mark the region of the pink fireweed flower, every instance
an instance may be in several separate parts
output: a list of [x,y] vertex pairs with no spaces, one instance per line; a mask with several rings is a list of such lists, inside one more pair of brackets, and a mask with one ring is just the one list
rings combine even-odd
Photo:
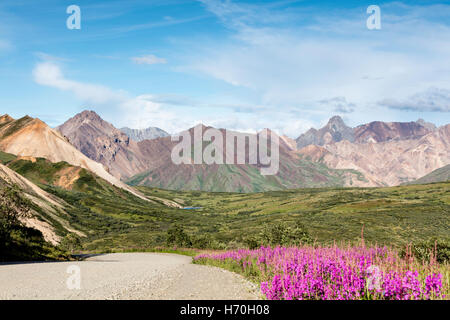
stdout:
[[419,278],[419,272],[409,270],[407,263],[400,259],[395,251],[386,247],[380,248],[354,247],[340,248],[336,246],[330,248],[320,247],[282,248],[262,247],[256,250],[243,250],[231,251],[214,255],[200,255],[194,259],[211,259],[235,264],[241,267],[244,273],[247,270],[260,270],[261,286],[261,291],[268,300],[298,300],[307,299],[334,300],[343,299],[347,300],[360,299],[416,299],[443,298],[442,274],[423,275]]

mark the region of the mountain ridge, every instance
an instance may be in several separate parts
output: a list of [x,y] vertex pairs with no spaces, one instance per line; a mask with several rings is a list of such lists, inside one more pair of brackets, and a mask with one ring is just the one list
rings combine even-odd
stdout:
[[143,196],[107,172],[103,165],[87,157],[77,149],[63,136],[57,131],[51,128],[39,119],[26,116],[19,119],[15,120],[10,117],[0,125],[0,150],[4,152],[20,156],[27,156],[45,158],[52,162],[59,162],[64,161],[72,165],[84,168],[94,173],[112,184],[130,192],[139,197],[145,199]]
[[124,127],[119,129],[120,131],[124,133],[131,139],[137,142],[140,142],[144,140],[150,140],[158,138],[165,137],[169,136],[169,133],[159,128],[155,127],[151,127],[144,129],[133,129],[126,127]]
[[319,129],[311,128],[305,133],[301,135],[296,139],[297,145],[297,149],[301,149],[309,145],[316,145],[321,146],[332,143],[336,143],[345,140],[358,143],[380,142],[384,142],[392,140],[402,140],[417,139],[437,130],[436,126],[421,119],[411,122],[390,122],[374,121],[352,128],[346,125],[340,116],[333,116],[325,126]]
[[[393,186],[412,181],[417,179],[433,171],[450,163],[450,125],[446,125],[419,138],[399,140],[391,140],[380,142],[352,143],[346,140],[321,146],[300,149],[298,152],[304,156],[311,157],[316,161],[323,163],[332,168],[347,169],[351,168],[360,172],[371,182],[372,186]],[[321,154],[320,158],[317,154]]]
[[445,182],[450,180],[450,164],[440,168],[439,168],[424,176],[414,181],[407,183],[408,184],[425,184],[434,183]]
[[[281,172],[277,176],[269,177],[262,176],[259,171],[260,165],[244,164],[222,165],[175,165],[171,159],[172,149],[179,143],[172,140],[171,136],[136,142],[128,138],[125,142],[118,135],[125,135],[109,123],[104,122],[99,116],[85,112],[77,115],[67,121],[58,128],[76,147],[86,155],[104,164],[109,170],[113,174],[132,185],[143,185],[180,190],[186,190],[190,187],[194,190],[252,192],[311,186],[325,186],[329,184],[335,186],[344,186],[350,180],[350,176],[358,176],[358,174],[336,170],[331,170],[320,164],[316,164],[302,159],[292,151],[292,147],[286,139],[280,139]],[[193,137],[195,128],[200,129],[203,133],[208,127],[200,124],[186,131]],[[242,137],[248,134],[235,132]],[[219,129],[223,134],[225,129]]]

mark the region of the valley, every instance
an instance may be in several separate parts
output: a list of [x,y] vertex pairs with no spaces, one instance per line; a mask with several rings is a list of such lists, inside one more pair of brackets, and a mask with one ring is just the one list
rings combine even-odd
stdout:
[[[153,202],[147,202],[81,169],[78,179],[72,185],[60,184],[60,172],[70,172],[71,165],[61,163],[53,164],[43,159],[38,159],[34,162],[26,160],[14,160],[10,157],[5,163],[29,180],[35,182],[45,192],[64,204],[64,217],[72,227],[86,235],[80,237],[84,252],[105,252],[119,250],[146,250],[167,245],[167,231],[174,225],[181,226],[197,245],[219,249],[247,246],[250,236],[258,235],[266,224],[301,222],[313,239],[322,244],[330,244],[334,242],[358,242],[364,225],[364,238],[369,243],[387,244],[401,247],[409,242],[416,242],[424,239],[448,237],[450,202],[450,182],[385,188],[329,188],[303,189],[246,194],[240,193],[214,193],[194,191],[183,192],[144,187],[137,188],[138,192]],[[70,234],[67,230],[59,228],[59,238]],[[196,210],[183,210],[182,207],[199,208]],[[2,158],[7,160],[9,155],[3,153]]]
[[[392,246],[400,248],[410,243],[449,238],[450,185],[446,167],[432,171],[448,160],[448,126],[437,128],[423,122],[404,125],[397,123],[384,125],[377,123],[352,129],[348,128],[339,117],[332,118],[327,126],[318,131],[317,145],[309,145],[299,150],[286,136],[280,139],[280,172],[275,176],[264,176],[259,173],[258,165],[247,164],[237,165],[173,164],[169,156],[174,145],[169,136],[136,142],[92,112],[84,111],[54,130],[38,119],[27,117],[15,120],[7,115],[0,117],[0,160],[5,174],[0,175],[5,190],[15,189],[18,198],[6,199],[5,204],[25,199],[26,220],[20,210],[16,210],[18,218],[42,232],[47,243],[66,250],[90,253],[151,250],[158,247],[177,246],[220,250],[253,246],[268,226],[285,226],[299,225],[310,240],[318,244],[355,243],[361,240],[362,232],[366,243]],[[372,150],[387,162],[393,163],[394,155],[390,158],[383,156],[383,147],[396,143],[396,150],[410,150],[405,145],[413,145],[425,152],[407,151],[422,160],[415,162],[431,173],[423,181],[429,184],[416,184],[388,187],[388,183],[378,181],[356,162],[352,166],[364,173],[351,169],[332,169],[327,166],[340,156],[350,161],[351,157],[341,153],[341,145],[351,145],[354,150]],[[180,243],[169,241],[171,234],[184,238]],[[322,137],[335,137],[334,143],[326,144]],[[431,153],[426,145],[436,146]],[[383,134],[375,130],[380,127],[384,128]],[[345,137],[360,144],[340,139]],[[372,184],[385,187],[372,189]],[[433,155],[439,150],[439,159]],[[376,143],[362,142],[373,139]],[[383,162],[377,158],[373,158],[379,164]],[[192,128],[186,134],[194,134]]]
[[[429,297],[427,283],[434,277],[433,270],[437,269],[447,282],[436,285],[448,292],[448,260],[450,214],[450,184],[447,166],[439,167],[447,162],[448,126],[417,130],[391,140],[357,144],[345,139],[322,145],[309,145],[299,150],[287,137],[280,138],[280,172],[274,176],[262,176],[257,168],[262,164],[173,164],[169,156],[174,145],[169,136],[135,142],[93,113],[84,113],[85,117],[78,118],[75,133],[69,138],[37,119],[26,117],[16,120],[6,116],[0,117],[0,237],[0,262],[17,261],[73,261],[61,264],[3,265],[0,275],[9,289],[0,292],[0,297],[34,299],[258,299],[261,293],[269,299],[278,299],[277,278],[252,267],[256,255],[288,254],[279,258],[288,263],[292,254],[318,257],[322,251],[333,256],[336,249],[350,262],[360,252],[371,259],[372,251],[387,250],[390,255],[377,258],[392,269],[389,259],[399,259],[401,272],[410,272],[409,254],[414,250],[414,265],[420,269],[420,299]],[[89,287],[77,292],[59,290],[62,281],[47,280],[41,283],[30,278],[36,271],[42,274],[41,280],[57,272],[64,277],[63,267],[76,263],[87,273]],[[383,182],[376,178],[383,173],[368,162],[371,172],[359,165],[357,152],[379,155],[373,161],[387,168],[386,163],[394,163],[395,153],[390,158],[382,153],[392,143],[399,154],[403,171],[393,168]],[[28,284],[7,281],[17,269],[21,279],[28,279]],[[406,166],[408,153],[417,157],[412,167]],[[110,278],[103,278],[99,268],[108,268]],[[211,279],[220,279],[221,284],[216,287],[210,285]],[[441,299],[443,293],[436,289],[432,298]],[[78,254],[89,255],[85,261],[77,261]],[[430,171],[417,181],[412,178]],[[145,170],[132,177],[133,170]],[[368,298],[382,298],[371,292]],[[346,154],[342,146],[354,150]],[[365,269],[351,271],[365,274]],[[195,128],[184,132],[190,136]],[[141,163],[132,161],[139,155]],[[274,267],[268,261],[265,269]],[[228,269],[231,273],[210,266]],[[88,137],[78,135],[89,131]],[[108,128],[109,134],[99,128]],[[357,287],[358,292],[366,289]]]

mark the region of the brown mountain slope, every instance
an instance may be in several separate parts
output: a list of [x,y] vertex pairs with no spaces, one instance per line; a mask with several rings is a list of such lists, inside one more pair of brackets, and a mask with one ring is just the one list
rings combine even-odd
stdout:
[[20,191],[20,194],[37,206],[25,214],[19,215],[18,218],[25,226],[36,229],[42,232],[45,240],[55,245],[59,243],[61,239],[53,225],[55,221],[61,225],[67,232],[73,232],[80,236],[85,236],[82,232],[75,230],[67,221],[64,209],[67,204],[62,200],[46,192],[30,181],[2,164],[0,164],[0,187],[8,186]]
[[379,142],[384,142],[392,140],[405,140],[418,139],[436,130],[434,124],[428,123],[421,119],[415,122],[386,122],[376,121],[353,128],[348,127],[338,115],[331,118],[326,126],[318,130],[313,128],[300,136],[296,140],[298,150],[310,145],[316,145],[321,146],[346,140],[352,142],[360,143]]
[[424,136],[433,131],[418,122],[384,122],[376,121],[356,127],[354,130],[355,142],[359,143],[374,142],[383,142],[393,140],[407,140],[416,139]]
[[125,179],[148,169],[147,161],[140,151],[136,142],[132,140],[124,133],[117,129],[112,125],[101,118],[93,111],[85,111],[70,119],[56,129],[62,134],[80,151],[85,155],[91,159],[102,164],[109,169],[111,174],[120,179]]
[[[324,186],[341,186],[345,185],[358,174],[335,170],[329,170],[326,166],[302,159],[292,151],[292,143],[285,139],[280,139],[280,173],[276,176],[262,176],[258,165],[245,164],[241,165],[214,165],[174,164],[171,158],[172,149],[178,144],[167,137],[141,141],[137,143],[129,139],[123,133],[91,111],[85,111],[70,119],[58,128],[77,148],[90,158],[100,161],[116,176],[134,185],[143,185],[180,190],[233,191],[244,192],[274,190],[289,188]],[[192,139],[194,128],[189,130]],[[201,126],[202,133],[208,128]]]
[[[150,162],[150,169],[131,178],[127,181],[133,185],[143,185],[178,190],[199,190],[223,192],[255,192],[273,190],[280,190],[292,188],[338,186],[352,185],[353,181],[364,180],[359,173],[347,170],[331,170],[325,166],[300,157],[293,150],[288,140],[279,138],[279,170],[277,174],[264,176],[260,171],[262,166],[259,160],[256,164],[249,164],[248,141],[246,145],[246,164],[237,164],[236,157],[233,164],[193,164],[193,155],[191,155],[190,164],[175,165],[171,158],[172,150],[178,142],[173,142],[170,137],[141,141],[139,146],[142,153]],[[223,137],[223,160],[231,151],[226,148],[226,133],[225,129],[219,129]],[[226,131],[240,137],[249,136],[255,137],[259,146],[261,134],[255,135]],[[197,126],[187,131],[193,142],[194,130],[198,127],[203,133],[210,128],[203,126]],[[207,144],[204,144],[204,151]]]
[[318,130],[312,128],[308,131],[300,136],[296,140],[297,148],[300,149],[309,145],[323,145],[344,140],[354,141],[354,134],[353,129],[347,126],[344,122],[341,117],[337,116],[333,116],[329,121],[326,126]]
[[418,139],[400,140],[393,140],[377,143],[352,143],[345,140],[337,143],[325,145],[323,148],[329,153],[323,152],[319,153],[321,157],[314,156],[318,153],[317,148],[304,148],[298,152],[305,156],[315,157],[315,160],[320,161],[330,167],[338,169],[354,169],[364,174],[372,186],[380,186],[387,185],[392,186],[415,180],[430,173],[435,170],[444,166],[450,163],[450,125],[447,125]]
[[0,125],[0,150],[12,154],[19,156],[27,156],[45,158],[52,162],[60,162],[64,161],[74,166],[78,166],[87,169],[115,186],[122,188],[144,199],[146,199],[130,187],[126,185],[106,171],[102,164],[95,162],[84,155],[79,151],[65,138],[57,131],[52,129],[39,119],[35,119],[27,116],[17,120],[3,116],[2,119],[6,119]]

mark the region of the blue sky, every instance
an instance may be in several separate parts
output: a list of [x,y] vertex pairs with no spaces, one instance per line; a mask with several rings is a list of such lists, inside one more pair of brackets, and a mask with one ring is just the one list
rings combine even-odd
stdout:
[[[125,126],[140,128],[155,126],[174,133],[199,123],[245,131],[256,131],[267,127],[295,138],[312,126],[322,126],[332,115],[340,114],[350,126],[376,120],[391,121],[412,121],[422,118],[440,125],[450,123],[450,3],[429,0],[407,2],[287,0],[272,1],[170,0],[85,1],[77,0],[1,0],[0,5],[0,112],[19,117],[28,114],[55,126],[84,109],[94,110],[118,127]],[[81,30],[68,30],[66,7],[74,4],[81,8]],[[381,30],[367,30],[367,7],[374,4],[381,8]]]

